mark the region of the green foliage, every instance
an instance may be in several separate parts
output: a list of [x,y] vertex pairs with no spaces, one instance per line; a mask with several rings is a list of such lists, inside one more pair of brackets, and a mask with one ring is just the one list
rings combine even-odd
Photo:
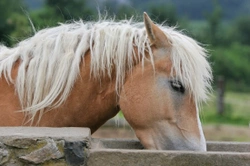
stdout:
[[250,111],[249,113],[250,105],[249,101],[250,99],[250,94],[248,93],[230,92],[226,92],[225,97],[225,111],[223,116],[218,115],[216,111],[217,107],[216,102],[216,94],[213,95],[211,99],[208,103],[203,106],[201,113],[201,118],[204,124],[209,124],[213,123],[218,124],[228,124],[241,125],[248,126],[250,122]]
[[241,43],[243,44],[247,44],[250,45],[250,17],[248,16],[244,16],[239,18],[238,18],[236,22],[235,32],[236,40]]
[[3,43],[8,46],[12,44],[11,37],[10,39],[10,34],[17,28],[18,24],[17,25],[14,19],[13,21],[14,16],[23,14],[22,12],[22,8],[20,7],[24,6],[22,0],[1,0],[0,3],[0,12],[1,10],[0,19],[0,43]]
[[[132,4],[132,6],[139,10],[143,11],[147,11],[149,6],[152,5],[152,1],[155,4],[162,4],[160,5],[165,6],[164,4],[168,3],[173,4],[176,8],[177,14],[180,16],[184,16],[189,19],[194,20],[204,20],[206,15],[205,13],[211,13],[213,10],[213,0],[161,0],[131,0]],[[223,7],[222,18],[225,20],[231,20],[236,18],[242,15],[250,15],[250,1],[248,0],[218,0],[218,4]]]
[[68,20],[77,19],[77,20],[80,18],[89,19],[90,15],[92,15],[92,10],[86,7],[86,0],[50,0],[46,0],[46,2],[45,2],[47,6],[48,7],[52,8],[57,16],[60,15],[61,15],[64,20]]
[[211,14],[208,14],[207,18],[208,24],[209,25],[208,28],[208,40],[210,44],[211,42],[211,45],[215,46],[219,44],[218,31],[219,27],[221,23],[222,15],[222,10],[220,6],[217,1],[214,1],[214,8]]
[[30,23],[26,15],[21,15],[17,13],[13,13],[10,18],[12,20],[13,30],[10,35],[11,43],[12,44],[14,44],[25,39],[33,34],[33,31]]
[[232,43],[230,47],[218,47],[214,49],[211,53],[211,59],[213,70],[213,72],[215,76],[215,83],[216,81],[216,76],[221,76],[221,74],[225,78],[227,83],[228,89],[240,91],[250,91],[250,87],[248,86],[250,83],[250,66],[249,68],[250,60],[250,47],[246,45],[241,45],[236,43]]
[[72,1],[64,0],[46,0],[45,2],[45,6],[42,8],[38,10],[31,12],[31,18],[37,30],[49,27],[58,25],[59,22],[65,22],[71,20],[78,20],[81,18],[85,20],[87,20],[91,18],[93,13],[91,9],[86,6],[86,1],[84,0],[70,0]]
[[64,19],[60,16],[62,15],[57,15],[54,9],[49,7],[45,7],[43,8],[35,11],[31,13],[31,18],[33,23],[37,30],[49,27],[55,26],[60,22],[64,22]]
[[135,11],[130,7],[126,5],[122,5],[117,8],[116,19],[121,20],[126,19],[130,19],[132,17],[137,15],[136,12],[137,11]]
[[160,4],[158,5],[151,5],[149,9],[149,13],[153,20],[157,21],[158,23],[162,23],[166,21],[167,25],[172,26],[173,26],[177,25],[178,19],[176,10],[174,5],[170,4],[166,4],[162,5]]
[[250,37],[250,18],[245,16],[239,18],[234,21],[230,22],[223,22],[221,18],[222,10],[218,3],[214,3],[214,9],[212,13],[207,16],[207,21],[192,22],[186,27],[190,31],[192,36],[202,43],[208,44],[208,48],[211,56],[209,58],[211,62],[213,70],[213,73],[215,80],[214,82],[216,87],[217,77],[222,76],[226,79],[226,90],[242,91],[243,92],[245,91],[250,92],[250,53]]

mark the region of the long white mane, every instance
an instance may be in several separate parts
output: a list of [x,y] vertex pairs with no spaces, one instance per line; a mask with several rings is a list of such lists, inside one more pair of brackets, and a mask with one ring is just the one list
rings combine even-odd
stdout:
[[[70,93],[75,81],[79,74],[79,67],[80,63],[84,58],[85,53],[90,50],[91,54],[91,72],[92,76],[98,78],[103,75],[111,76],[112,69],[115,67],[116,71],[116,90],[119,91],[123,84],[126,72],[132,69],[134,59],[141,60],[142,66],[146,60],[154,64],[154,60],[153,56],[143,23],[134,23],[130,20],[118,22],[110,21],[88,22],[84,23],[83,21],[76,22],[69,24],[62,24],[57,27],[41,30],[32,37],[19,43],[16,47],[10,49],[0,45],[0,77],[4,76],[9,83],[15,84],[16,89],[23,111],[28,113],[33,119],[37,112],[57,107],[65,101]],[[205,100],[210,86],[210,82],[212,78],[210,66],[206,59],[206,51],[201,47],[192,39],[171,28],[160,26],[168,37],[172,44],[171,57],[173,64],[172,68],[177,74],[180,80],[192,93],[197,103],[198,102]],[[18,74],[15,80],[11,77],[12,68],[16,62],[20,63]],[[149,53],[150,58],[145,58],[145,52]],[[135,53],[134,47],[139,51]]]

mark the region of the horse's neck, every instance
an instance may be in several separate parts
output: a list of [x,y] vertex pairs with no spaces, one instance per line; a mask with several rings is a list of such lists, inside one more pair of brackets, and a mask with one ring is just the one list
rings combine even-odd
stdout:
[[118,98],[117,94],[115,90],[115,79],[111,79],[107,77],[104,77],[100,79],[96,79],[90,76],[90,53],[88,52],[85,56],[84,63],[81,64],[80,69],[80,74],[75,83],[72,89],[71,93],[65,103],[55,110],[49,112],[44,114],[40,122],[40,126],[78,126],[89,127],[93,133],[96,130],[109,119],[116,115],[119,110],[117,106]]

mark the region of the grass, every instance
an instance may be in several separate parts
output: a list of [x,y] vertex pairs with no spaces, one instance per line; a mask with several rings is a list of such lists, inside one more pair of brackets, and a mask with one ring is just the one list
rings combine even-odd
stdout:
[[224,114],[219,116],[216,110],[217,110],[216,98],[216,94],[213,95],[208,103],[203,106],[201,113],[201,117],[203,124],[229,124],[238,125],[249,126],[250,124],[250,94],[248,93],[230,92],[226,92],[225,94],[224,107]]

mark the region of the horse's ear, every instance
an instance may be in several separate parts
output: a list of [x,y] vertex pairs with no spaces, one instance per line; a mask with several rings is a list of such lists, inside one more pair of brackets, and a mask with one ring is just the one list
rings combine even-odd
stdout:
[[151,45],[153,45],[159,48],[160,47],[164,47],[169,46],[169,42],[167,37],[161,29],[156,25],[155,25],[147,14],[148,13],[144,12],[144,22],[147,34],[149,39],[151,43]]

